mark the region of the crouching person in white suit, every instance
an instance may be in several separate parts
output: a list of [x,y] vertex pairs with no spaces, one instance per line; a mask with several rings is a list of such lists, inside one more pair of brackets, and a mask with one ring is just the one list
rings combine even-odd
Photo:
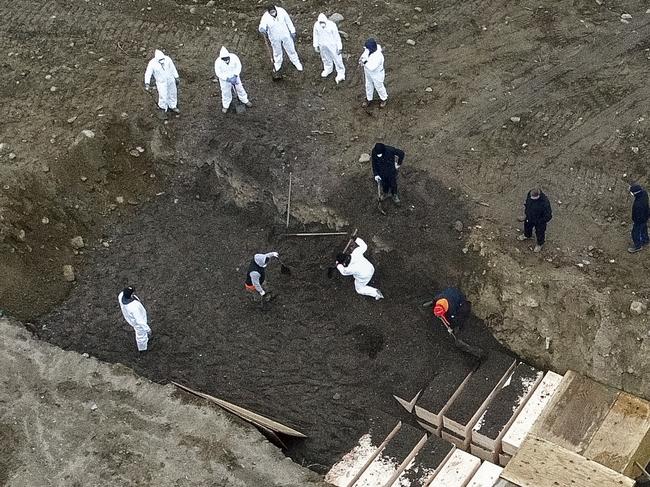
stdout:
[[128,324],[134,329],[137,348],[139,352],[146,352],[148,347],[148,342],[152,332],[147,322],[147,312],[137,296],[134,293],[134,287],[128,287],[118,294],[118,300],[123,315]]
[[382,293],[377,289],[368,285],[374,274],[374,266],[365,258],[364,254],[367,249],[367,244],[360,238],[356,238],[354,243],[358,246],[349,254],[339,254],[337,257],[337,268],[343,276],[353,275],[355,282],[355,289],[358,294],[373,297],[378,301],[384,297]]

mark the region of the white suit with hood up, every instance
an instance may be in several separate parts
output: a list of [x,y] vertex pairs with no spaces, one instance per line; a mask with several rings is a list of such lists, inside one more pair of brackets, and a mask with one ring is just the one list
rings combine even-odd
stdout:
[[146,69],[144,79],[145,85],[150,85],[152,74],[156,82],[156,87],[159,95],[158,104],[159,108],[164,110],[177,108],[177,92],[176,81],[179,76],[174,64],[170,57],[165,55],[161,50],[155,50],[154,58],[150,60]]
[[368,285],[374,274],[374,266],[365,258],[364,254],[367,249],[367,244],[360,238],[356,238],[355,242],[357,246],[350,254],[351,259],[349,264],[345,266],[341,264],[336,265],[339,272],[344,276],[352,275],[355,280],[355,289],[358,294],[373,297],[377,299],[383,298],[382,293],[377,289]]
[[297,54],[292,36],[297,32],[286,10],[281,7],[275,7],[277,15],[274,18],[267,10],[262,17],[258,29],[260,33],[267,35],[273,50],[274,66],[276,72],[282,67],[283,57],[282,47],[286,51],[287,55],[298,71],[302,71],[303,67]]
[[134,294],[131,295],[132,299],[126,303],[123,301],[123,292],[120,292],[118,296],[118,300],[123,315],[128,324],[134,329],[138,351],[146,351],[148,346],[148,339],[152,332],[147,322],[147,312],[137,296]]
[[360,61],[364,66],[366,97],[367,101],[372,101],[375,88],[382,101],[387,101],[388,95],[384,83],[385,78],[384,61],[384,57],[381,46],[377,43],[377,50],[371,54],[366,47],[360,58]]
[[322,12],[313,26],[313,45],[316,51],[320,53],[324,68],[321,77],[328,77],[336,66],[337,75],[335,79],[337,83],[345,79],[345,68],[341,54],[342,48],[342,43],[338,28],[336,24],[328,19]]
[[[222,104],[224,109],[228,109],[232,100],[232,87],[234,86],[240,101],[245,104],[249,103],[248,96],[244,88],[239,75],[240,75],[242,68],[241,62],[238,56],[228,51],[225,47],[221,47],[219,56],[215,61],[214,66],[215,74],[219,80],[220,84],[222,99]],[[228,57],[231,58],[227,64],[223,59]]]

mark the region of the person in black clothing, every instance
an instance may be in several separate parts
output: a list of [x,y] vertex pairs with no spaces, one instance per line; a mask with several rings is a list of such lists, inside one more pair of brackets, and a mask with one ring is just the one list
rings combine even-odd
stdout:
[[375,181],[382,186],[382,200],[392,194],[393,201],[398,204],[400,201],[397,191],[397,181],[398,171],[402,164],[405,156],[404,151],[381,143],[376,143],[372,150],[372,168]]
[[454,332],[460,329],[471,313],[471,304],[460,290],[449,286],[434,296],[432,310],[433,314],[444,322],[448,323],[450,327]]
[[638,184],[632,184],[629,189],[630,193],[635,197],[632,207],[632,217],[633,225],[631,235],[633,242],[633,247],[628,248],[628,252],[633,253],[640,251],[646,245],[650,242],[648,234],[648,228],[647,224],[650,212],[648,192],[643,187]]
[[550,203],[546,195],[539,189],[534,189],[528,192],[525,205],[524,233],[517,238],[522,241],[531,238],[533,229],[535,230],[537,243],[533,252],[540,252],[545,241],[545,235],[547,224],[552,218],[552,211]]

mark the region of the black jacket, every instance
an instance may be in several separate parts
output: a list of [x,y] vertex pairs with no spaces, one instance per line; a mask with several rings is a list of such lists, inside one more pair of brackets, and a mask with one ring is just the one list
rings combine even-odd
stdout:
[[441,292],[434,296],[434,305],[438,300],[443,298],[447,300],[449,305],[447,315],[449,319],[454,319],[466,302],[466,299],[464,295],[458,288],[448,287],[441,291]]
[[649,199],[647,191],[639,185],[633,185],[630,190],[634,193],[635,199],[632,208],[632,221],[636,224],[642,224],[647,223],[650,213]]
[[540,197],[536,200],[531,198],[530,192],[528,192],[525,204],[525,214],[526,218],[529,222],[534,224],[541,223],[548,223],[552,218],[552,211],[550,203],[546,195],[542,192],[540,192]]
[[[405,155],[404,151],[391,146],[380,144],[376,144],[372,151],[372,161],[373,177],[378,175],[385,180],[390,180],[394,178],[396,172],[395,161],[400,167],[404,159]],[[381,157],[378,157],[378,153],[383,153]]]

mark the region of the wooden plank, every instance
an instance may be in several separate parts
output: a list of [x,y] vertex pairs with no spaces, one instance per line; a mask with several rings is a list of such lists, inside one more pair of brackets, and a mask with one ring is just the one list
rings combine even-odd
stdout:
[[384,487],[391,487],[399,477],[401,477],[405,470],[412,465],[415,464],[414,460],[428,439],[426,434],[424,434],[415,446],[402,462],[394,473],[390,478],[385,484]]
[[426,486],[433,478],[435,473],[439,468],[443,464],[454,449],[452,445],[437,436],[429,436],[427,441],[417,454],[414,460],[402,473],[394,485],[397,486],[422,487]]
[[215,397],[192,389],[188,387],[172,381],[172,383],[179,388],[215,403],[221,407],[247,421],[278,433],[301,438],[307,438],[304,434],[283,424],[226,401]]
[[493,463],[498,463],[499,454],[491,450],[485,449],[479,446],[472,443],[469,449],[470,453],[476,456],[482,460]]
[[502,473],[501,477],[521,487],[633,487],[635,482],[621,474],[544,439],[529,435],[518,452],[507,465]]
[[515,368],[511,376],[505,381],[472,429],[472,443],[490,451],[501,452],[501,439],[520,411],[543,376],[543,372],[521,361]]
[[463,438],[460,438],[448,431],[443,429],[441,432],[441,437],[445,440],[451,443],[455,446],[461,449],[465,450],[469,446],[467,440]]
[[641,470],[635,465],[635,461],[646,466],[650,460],[650,402],[626,393],[621,393],[605,418],[602,424],[590,442],[584,453],[585,457],[595,461],[629,477],[635,478],[641,474]]
[[508,481],[504,479],[500,478],[495,484],[494,487],[521,487]]
[[493,487],[499,479],[500,474],[503,470],[503,468],[488,461],[484,461],[481,465],[470,481],[467,487]]
[[473,371],[461,374],[452,368],[450,372],[439,373],[434,380],[427,386],[416,402],[414,409],[416,416],[433,425],[440,429],[442,423],[442,417],[455,400],[457,396],[461,394],[466,384],[471,378]]
[[403,398],[396,395],[392,395],[395,399],[401,406],[405,408],[407,412],[412,413],[415,406],[415,404],[422,392],[422,390],[419,390],[412,399],[408,400]]
[[549,370],[522,409],[511,426],[507,430],[502,440],[502,451],[510,455],[514,455],[517,451],[535,422],[539,417],[546,406],[550,401],[556,391],[562,380],[562,376]]
[[369,431],[360,438],[357,445],[329,470],[325,478],[327,482],[338,487],[347,487],[355,483],[363,473],[401,428],[402,424],[400,421],[390,430],[386,431],[385,424],[388,418],[380,417],[370,419],[370,424]]
[[582,454],[601,425],[619,395],[620,391],[601,384],[586,377],[569,370],[565,376],[558,391],[533,427],[531,434],[550,441],[573,452]]
[[480,466],[480,460],[470,454],[459,449],[456,449],[439,471],[429,485],[429,487],[465,487]]
[[507,466],[507,465],[512,458],[512,456],[505,453],[501,453],[500,455],[499,453],[499,465],[503,467]]
[[491,399],[517,363],[508,355],[493,351],[474,373],[461,392],[455,399],[453,403],[443,414],[443,427],[462,437],[467,437],[471,429],[489,403]]

